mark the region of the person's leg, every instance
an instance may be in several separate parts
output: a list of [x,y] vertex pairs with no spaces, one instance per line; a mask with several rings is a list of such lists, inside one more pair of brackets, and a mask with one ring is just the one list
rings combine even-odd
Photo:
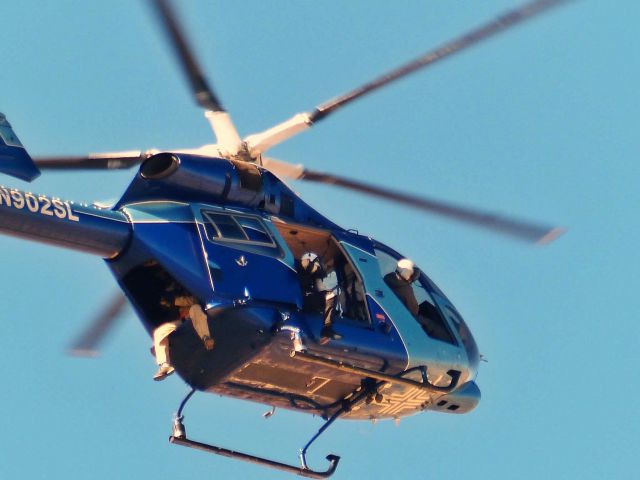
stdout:
[[338,340],[343,337],[333,329],[333,319],[335,315],[337,299],[337,295],[334,291],[325,292],[325,300],[323,320],[323,326],[321,332],[320,344],[325,344],[331,340]]
[[161,380],[175,371],[174,370],[170,363],[169,350],[169,335],[177,329],[179,322],[168,322],[161,325],[154,330],[153,334],[155,357],[156,355],[156,362],[160,367],[154,376],[154,380]]
[[211,335],[208,323],[208,317],[199,304],[195,304],[190,307],[189,316],[191,318],[192,324],[196,332],[203,342],[204,345],[207,350],[213,349],[214,345],[214,341]]

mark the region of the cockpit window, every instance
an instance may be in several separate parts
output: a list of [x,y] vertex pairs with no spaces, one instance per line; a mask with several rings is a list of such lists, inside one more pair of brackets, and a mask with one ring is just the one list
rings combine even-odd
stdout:
[[457,344],[455,338],[446,322],[440,309],[433,297],[434,292],[429,281],[423,273],[414,281],[410,284],[400,280],[395,273],[397,261],[402,257],[397,258],[382,250],[376,249],[375,251],[381,274],[387,284],[418,322],[427,335],[434,339],[455,345]]

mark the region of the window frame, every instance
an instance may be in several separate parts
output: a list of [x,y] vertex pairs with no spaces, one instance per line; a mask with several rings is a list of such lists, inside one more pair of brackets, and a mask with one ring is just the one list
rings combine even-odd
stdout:
[[[210,209],[201,209],[200,213],[202,217],[205,236],[208,241],[214,243],[232,243],[246,245],[257,246],[267,248],[272,248],[279,251],[279,247],[272,234],[261,217],[256,215],[232,212],[223,212]],[[245,238],[241,239],[231,238],[223,236],[215,221],[208,214],[219,215],[223,215],[229,217],[235,224]],[[251,240],[245,231],[244,227],[237,221],[235,217],[240,217],[249,218],[257,221],[270,241],[269,243],[255,240]],[[207,225],[213,227],[218,235],[218,238],[211,238],[208,234],[207,229]]]
[[[345,248],[341,241],[332,234],[330,237],[334,241],[343,257],[352,270],[356,280],[361,288],[364,295],[361,301],[363,305],[366,318],[364,320],[360,320],[350,317],[338,316],[340,317],[334,317],[341,323],[371,330],[374,328],[374,325],[367,299],[367,291],[361,274],[353,258]],[[338,286],[346,279],[342,278],[336,271],[336,276],[338,280]]]

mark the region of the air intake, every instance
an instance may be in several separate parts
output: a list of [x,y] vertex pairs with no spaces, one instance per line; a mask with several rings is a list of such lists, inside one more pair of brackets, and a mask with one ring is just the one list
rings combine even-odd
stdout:
[[180,164],[180,161],[178,157],[170,153],[160,153],[150,157],[143,162],[140,168],[140,174],[143,178],[152,180],[164,178],[170,175],[177,170]]

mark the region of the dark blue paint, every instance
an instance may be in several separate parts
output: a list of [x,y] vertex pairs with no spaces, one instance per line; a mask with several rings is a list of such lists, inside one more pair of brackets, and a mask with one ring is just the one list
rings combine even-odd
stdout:
[[133,239],[129,248],[118,258],[108,263],[117,277],[122,278],[130,269],[147,261],[156,260],[174,277],[205,304],[215,301],[210,282],[207,263],[203,255],[201,243],[194,223],[139,223],[134,225],[133,234]]
[[9,146],[5,145],[0,139],[0,170],[1,172],[29,182],[40,176],[40,171],[24,148]]
[[[123,213],[116,211],[104,210],[89,206],[76,204],[40,195],[27,193],[14,189],[0,187],[0,229],[22,237],[93,254],[108,258],[116,255],[126,247],[131,237],[131,226]],[[57,209],[51,203],[56,201]]]
[[0,112],[0,172],[13,176],[26,181],[31,181],[40,175],[39,170],[28,153],[24,148],[4,115]]
[[[206,203],[224,206],[252,207],[268,214],[276,214],[280,217],[294,222],[337,231],[344,230],[316,211],[301,199],[288,187],[275,176],[268,171],[258,167],[254,167],[261,177],[261,187],[258,192],[242,186],[241,176],[236,163],[225,159],[180,154],[176,155],[180,163],[179,168],[165,178],[153,179],[144,178],[139,172],[135,177],[114,209],[120,209],[128,204],[145,201],[158,200],[169,200],[190,203]],[[292,206],[291,215],[285,206],[290,202]]]
[[241,243],[225,242],[212,242],[207,240],[201,225],[200,228],[204,246],[209,262],[214,284],[214,294],[216,298],[232,300],[247,296],[252,299],[297,306],[301,307],[302,303],[298,277],[295,271],[280,260],[280,253],[277,249],[272,256],[254,253],[243,247]]

